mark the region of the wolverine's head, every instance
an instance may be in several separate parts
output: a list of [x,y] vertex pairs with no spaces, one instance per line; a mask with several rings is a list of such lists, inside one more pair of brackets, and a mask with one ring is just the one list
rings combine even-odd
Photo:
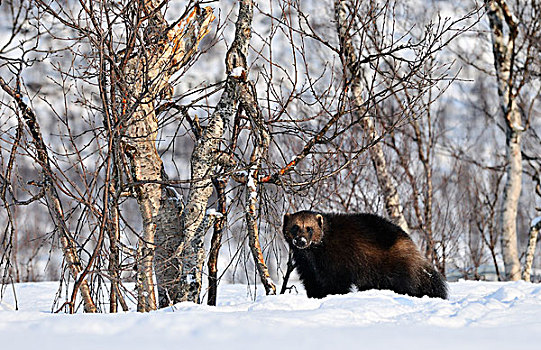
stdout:
[[307,211],[301,211],[293,214],[285,214],[284,216],[283,233],[288,243],[299,249],[305,249],[313,245],[321,243],[323,236],[323,229],[324,223],[323,216],[318,213]]

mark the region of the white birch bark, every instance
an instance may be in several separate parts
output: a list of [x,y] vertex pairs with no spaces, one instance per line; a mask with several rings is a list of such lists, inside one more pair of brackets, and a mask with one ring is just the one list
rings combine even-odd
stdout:
[[525,264],[523,274],[523,280],[530,282],[531,275],[531,271],[534,257],[535,250],[536,248],[537,238],[541,229],[541,218],[537,218],[531,225],[529,235],[529,239],[526,254]]
[[231,74],[236,67],[246,67],[246,60],[251,32],[251,21],[253,1],[249,0],[241,0],[239,4],[239,12],[236,24],[235,37],[226,55],[226,72],[228,76],[223,93],[201,137],[196,143],[191,159],[191,176],[192,182],[187,203],[182,215],[183,233],[184,237],[176,252],[177,256],[181,258],[181,277],[182,291],[180,300],[198,302],[201,288],[204,253],[202,243],[208,220],[204,220],[209,198],[213,191],[212,178],[219,152],[219,146],[223,135],[225,122],[231,119],[238,107],[239,88],[237,82],[238,77]]
[[204,241],[201,236],[205,233],[200,229],[204,221],[209,198],[213,190],[211,178],[216,156],[223,133],[225,120],[229,119],[237,105],[234,88],[228,81],[224,92],[201,137],[196,143],[191,158],[191,177],[192,181],[186,206],[183,211],[181,221],[183,227],[182,231],[183,235],[182,240],[176,250],[176,255],[179,260],[181,290],[179,296],[179,300],[186,301],[198,302],[201,286],[201,276],[204,259],[204,252],[201,244],[196,243]]
[[520,264],[518,256],[516,219],[522,183],[522,169],[521,136],[523,130],[521,117],[517,107],[513,91],[514,79],[515,40],[518,32],[518,26],[504,0],[493,1],[485,0],[491,30],[495,68],[501,109],[504,117],[506,128],[506,171],[507,177],[503,195],[501,224],[502,228],[501,241],[506,278],[510,280],[517,280],[521,278]]

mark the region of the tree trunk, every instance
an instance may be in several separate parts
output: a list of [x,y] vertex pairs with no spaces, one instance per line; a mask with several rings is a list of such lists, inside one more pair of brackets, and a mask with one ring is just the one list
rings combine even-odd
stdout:
[[213,236],[212,236],[208,262],[208,274],[209,272],[208,281],[209,286],[208,292],[207,305],[216,306],[217,298],[218,276],[217,277],[218,272],[217,267],[218,263],[219,249],[220,251],[222,237],[226,221],[226,202],[225,191],[227,182],[223,179],[216,179],[212,181],[216,190],[218,202],[218,212],[223,215],[215,222]]
[[180,219],[183,207],[182,200],[174,189],[164,187],[160,210],[155,218],[157,229],[156,240],[155,271],[158,287],[159,308],[163,308],[172,305],[180,301],[178,297],[180,291],[180,276],[179,269],[180,263],[175,255],[176,248],[178,247],[182,240]]
[[[213,235],[211,239],[211,244],[208,261],[208,293],[207,304],[215,306],[217,302],[217,292],[219,279],[217,267],[223,232],[227,221],[227,214],[226,189],[229,178],[221,177],[213,178],[213,184],[215,188],[217,197],[217,206],[218,212],[222,215],[215,221]],[[235,165],[232,161],[237,146],[240,129],[240,111],[238,111],[234,119],[232,134],[229,146],[225,155],[226,163],[221,165],[231,167]],[[199,136],[202,132],[196,132]]]
[[123,311],[128,311],[128,307],[120,290],[120,280],[121,276],[120,265],[120,250],[118,245],[120,238],[120,221],[118,203],[117,199],[119,194],[114,192],[118,189],[118,169],[116,166],[116,157],[113,157],[113,171],[115,179],[112,183],[116,183],[111,190],[111,197],[116,198],[112,202],[109,208],[109,213],[104,214],[109,216],[108,230],[110,246],[108,270],[109,270],[111,284],[110,291],[110,312],[115,314],[118,310],[118,303],[121,304]]
[[516,132],[508,129],[506,156],[508,162],[507,169],[507,180],[503,194],[502,233],[501,243],[502,242],[503,255],[506,277],[509,280],[520,280],[520,264],[518,256],[516,218],[517,220],[518,205],[521,191],[522,173],[522,160],[520,148],[520,132]]
[[530,282],[531,274],[531,270],[533,262],[534,255],[536,247],[537,239],[539,232],[541,229],[541,218],[537,218],[537,219],[533,221],[530,228],[528,245],[526,253],[526,257],[524,269],[523,274],[523,280]]
[[[210,8],[201,9],[197,6],[176,25],[170,28],[159,10],[160,2],[149,0],[144,5],[145,12],[149,17],[149,27],[145,37],[147,45],[138,52],[136,56],[128,61],[125,68],[125,85],[123,91],[129,92],[124,110],[132,113],[124,122],[123,135],[123,147],[130,161],[131,180],[135,185],[135,191],[143,221],[143,233],[139,239],[136,259],[137,271],[138,311],[144,312],[156,309],[156,302],[153,279],[153,265],[156,235],[165,252],[172,252],[180,239],[180,230],[171,231],[171,226],[180,227],[179,220],[178,198],[160,185],[162,179],[162,162],[155,147],[158,128],[155,103],[161,92],[170,87],[168,83],[171,76],[187,62],[194,52],[202,38],[210,31],[209,26],[214,17]],[[157,280],[166,284],[162,290],[160,301],[162,305],[166,305],[166,290],[178,280],[166,265],[171,263],[172,257],[159,253],[158,262],[163,268],[158,269]],[[174,295],[168,298],[174,302],[178,300]]]
[[263,256],[259,238],[259,234],[257,222],[256,209],[257,199],[259,198],[257,188],[257,170],[251,170],[248,175],[248,179],[246,191],[246,203],[245,210],[248,233],[249,244],[258,274],[265,289],[267,295],[276,295],[276,287],[271,278]]
[[200,228],[204,221],[209,197],[212,193],[212,182],[211,178],[216,156],[223,133],[224,123],[231,115],[229,107],[236,104],[234,96],[234,89],[228,81],[225,91],[202,136],[196,144],[191,159],[191,178],[193,182],[190,187],[187,205],[183,211],[181,220],[183,237],[176,250],[176,255],[180,262],[179,266],[181,290],[179,294],[179,300],[186,301],[198,302],[201,286],[202,263],[204,259],[204,253],[200,245],[194,242],[203,240],[199,233],[205,234]]
[[[158,127],[152,102],[145,104],[140,104],[139,110],[134,113],[125,129],[124,148],[130,161],[131,175],[134,182],[142,183],[134,187],[143,221],[143,232],[138,241],[136,261],[137,273],[138,311],[145,312],[157,309],[154,291],[153,274],[154,242],[156,227],[154,219],[160,209],[161,187],[158,183],[152,183],[152,181],[160,181],[162,162],[155,145]],[[143,87],[139,85],[139,91],[142,91]]]
[[239,12],[236,25],[235,37],[226,55],[226,72],[228,76],[223,93],[201,137],[197,142],[191,157],[191,177],[192,181],[187,204],[182,216],[184,239],[178,248],[176,254],[181,258],[182,264],[181,268],[183,291],[180,300],[198,302],[201,288],[202,267],[204,260],[204,253],[202,244],[205,231],[206,213],[209,198],[212,193],[212,182],[213,170],[216,163],[220,144],[224,130],[224,124],[236,113],[239,97],[239,77],[234,74],[239,69],[246,73],[246,60],[251,33],[251,26],[253,6],[253,0],[240,0],[239,5]]
[[257,272],[268,296],[276,294],[276,287],[270,277],[270,274],[263,255],[259,237],[259,233],[257,221],[256,209],[259,196],[258,191],[258,183],[259,173],[264,155],[267,153],[270,142],[270,136],[262,116],[261,111],[257,102],[257,97],[254,85],[250,81],[241,83],[240,97],[241,105],[251,123],[251,128],[255,141],[254,148],[250,160],[250,170],[248,173],[247,180],[245,204],[245,214],[247,226],[250,250],[251,250]]
[[519,198],[521,193],[522,175],[521,134],[523,130],[520,113],[517,108],[513,89],[514,85],[515,42],[518,32],[518,26],[504,0],[491,1],[485,0],[488,8],[488,14],[492,37],[494,59],[500,103],[506,126],[506,170],[507,178],[503,194],[502,213],[502,231],[501,240],[506,278],[510,280],[520,280],[520,264],[518,256],[516,222]]

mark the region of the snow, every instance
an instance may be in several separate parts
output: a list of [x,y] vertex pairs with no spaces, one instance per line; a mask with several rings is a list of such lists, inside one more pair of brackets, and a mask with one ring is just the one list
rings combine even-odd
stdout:
[[223,216],[223,214],[219,212],[215,209],[214,208],[210,208],[206,210],[206,215],[211,216],[218,218],[224,217]]
[[5,290],[5,297],[0,306],[0,337],[3,349],[56,349],[63,344],[74,344],[81,349],[165,349],[176,348],[221,349],[346,349],[388,349],[392,347],[403,349],[421,349],[427,347],[441,349],[515,349],[520,347],[537,348],[537,336],[541,329],[541,285],[522,282],[482,282],[463,281],[450,284],[450,300],[415,298],[396,294],[390,291],[368,291],[332,296],[322,299],[308,299],[302,290],[297,294],[273,296],[258,296],[254,302],[250,296],[254,294],[246,285],[222,285],[219,290],[217,307],[182,302],[171,308],[142,315],[133,311],[117,314],[51,314],[50,309],[57,287],[55,282],[16,284],[19,311],[14,311],[14,303],[10,285]]
[[257,191],[257,187],[255,181],[255,176],[254,176],[257,170],[257,167],[253,166],[252,166],[249,173],[248,178],[247,187],[250,192],[250,198],[252,202],[258,201],[257,200],[257,195],[258,197]]
[[245,70],[243,67],[238,66],[238,67],[233,68],[231,72],[230,71],[230,76],[233,77],[237,78],[241,77]]

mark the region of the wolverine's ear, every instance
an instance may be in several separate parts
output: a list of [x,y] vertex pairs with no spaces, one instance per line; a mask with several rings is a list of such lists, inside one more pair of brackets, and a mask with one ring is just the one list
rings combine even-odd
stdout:
[[324,227],[323,226],[323,219],[322,215],[318,214],[316,214],[316,219],[320,228]]
[[283,223],[283,225],[285,228],[290,219],[291,215],[292,214],[286,213],[284,216]]

